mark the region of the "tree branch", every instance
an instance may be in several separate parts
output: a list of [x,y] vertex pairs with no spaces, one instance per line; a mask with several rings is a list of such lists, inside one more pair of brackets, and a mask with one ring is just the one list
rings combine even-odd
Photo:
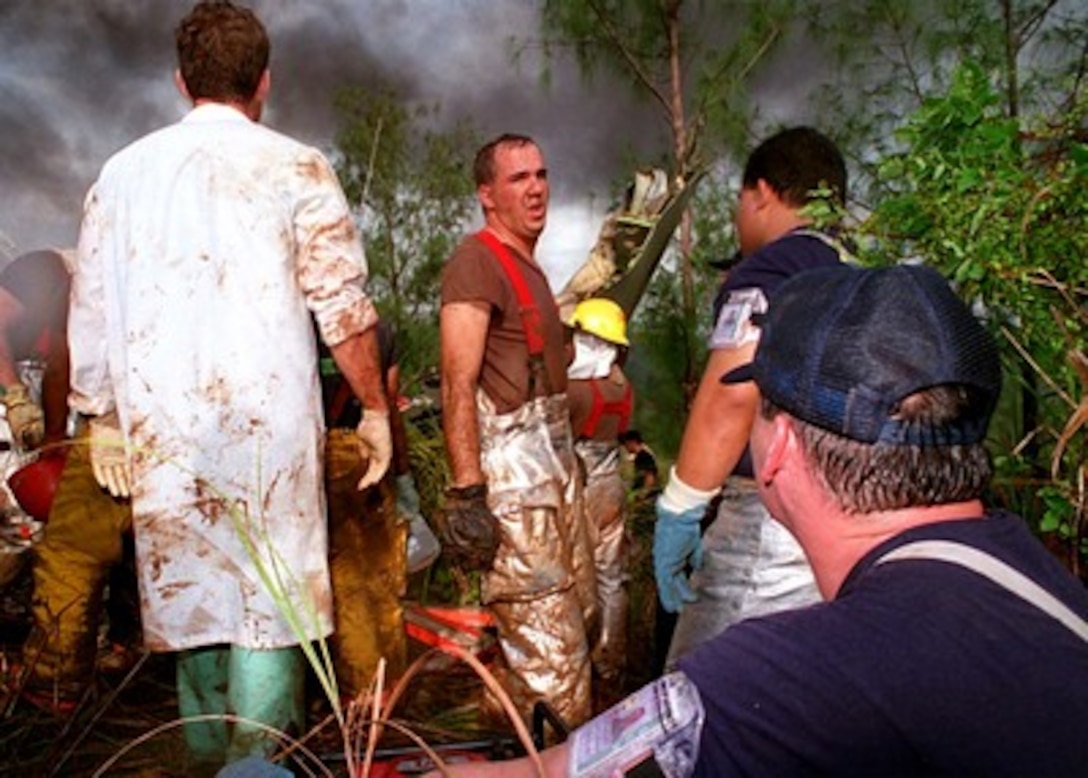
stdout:
[[625,43],[623,38],[613,24],[605,11],[596,0],[588,0],[589,7],[597,17],[607,41],[612,45],[629,67],[636,80],[644,86],[667,113],[671,113],[668,96],[662,92]]

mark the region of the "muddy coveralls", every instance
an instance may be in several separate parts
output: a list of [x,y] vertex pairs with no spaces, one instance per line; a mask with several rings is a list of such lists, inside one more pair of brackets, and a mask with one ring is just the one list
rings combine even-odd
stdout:
[[27,689],[40,696],[44,694],[58,703],[75,702],[93,676],[97,651],[98,627],[110,568],[123,560],[125,534],[131,529],[132,514],[129,502],[115,499],[99,486],[92,473],[85,431],[81,431],[70,446],[42,541],[36,547],[33,571],[34,591],[31,607],[33,628],[23,651],[28,672]]
[[[617,347],[593,331],[602,325],[583,304],[577,308],[571,323],[579,328],[574,334],[574,361],[568,369],[567,393],[577,440],[574,446],[584,472],[585,484],[582,505],[593,551],[600,628],[591,645],[591,656],[597,677],[595,693],[598,703],[608,701],[621,687],[627,652],[628,575],[627,490],[621,472],[619,435],[627,430],[630,420],[634,394],[630,382],[616,363]],[[621,345],[627,345],[626,333],[622,335]]]
[[[325,348],[321,349],[320,367],[327,425],[325,479],[329,520],[329,566],[333,597],[335,630],[329,641],[341,699],[353,699],[368,689],[374,680],[379,660],[386,659],[386,684],[403,674],[407,661],[407,639],[403,622],[402,598],[406,587],[406,554],[407,522],[397,513],[393,469],[377,484],[361,492],[356,487],[368,465],[360,452],[355,431],[362,409]],[[395,357],[390,329],[383,323],[377,324],[383,374],[388,372]]]
[[620,451],[618,445],[604,441],[578,440],[576,450],[586,469],[586,484],[583,501],[594,557],[600,626],[599,633],[592,649],[592,662],[604,686],[620,684],[626,663],[627,645],[628,583],[627,562],[628,546],[626,532],[626,491],[620,468]]
[[570,726],[582,723],[591,716],[590,679],[586,615],[593,610],[592,600],[587,600],[594,588],[589,539],[577,502],[576,465],[566,396],[553,395],[532,399],[510,414],[497,414],[489,398],[481,391],[478,400],[482,466],[488,482],[488,506],[500,523],[500,543],[493,567],[483,578],[481,595],[495,617],[502,652],[513,677],[505,685],[517,708],[527,715],[537,699],[546,699]]
[[39,455],[66,457],[41,541],[33,549],[34,595],[31,604],[32,628],[22,654],[27,675],[24,688],[28,696],[61,712],[75,703],[91,681],[95,667],[99,622],[108,581],[110,589],[110,631],[121,640],[120,629],[134,630],[139,621],[134,612],[125,613],[120,593],[135,595],[135,579],[126,587],[114,572],[124,553],[124,534],[132,524],[128,502],[116,500],[99,487],[91,472],[83,434],[69,441],[67,320],[70,274],[61,251],[45,250],[22,254],[5,267],[0,276],[0,287],[19,305],[17,311],[5,310],[5,338],[21,379],[39,399],[44,415],[46,449]]
[[328,434],[325,475],[329,515],[329,563],[333,594],[335,631],[331,639],[332,654],[341,698],[353,698],[367,690],[374,680],[379,659],[386,659],[386,684],[400,676],[406,668],[407,647],[401,598],[405,591],[407,525],[396,511],[395,488],[391,474],[361,493],[356,485],[366,471],[367,462],[360,454],[356,435],[352,429],[331,429]]
[[680,657],[733,624],[744,619],[806,606],[820,600],[805,554],[788,530],[772,518],[760,499],[754,479],[731,476],[722,491],[720,503],[714,520],[703,535],[703,566],[691,574],[691,587],[700,595],[697,601],[686,604],[677,621],[665,666],[671,669]]
[[270,754],[276,744],[260,726],[218,717],[228,712],[292,733],[304,726],[304,660],[298,644],[327,637],[333,626],[322,465],[325,440],[311,316],[319,322],[323,341],[335,345],[366,331],[379,317],[365,290],[368,265],[345,198],[331,166],[321,153],[257,123],[230,105],[202,102],[177,123],[136,141],[106,162],[86,201],[69,317],[73,409],[93,417],[115,412],[131,449],[133,518],[145,645],[153,652],[177,652],[179,714],[213,716],[184,726],[192,761],[218,765],[248,754]]

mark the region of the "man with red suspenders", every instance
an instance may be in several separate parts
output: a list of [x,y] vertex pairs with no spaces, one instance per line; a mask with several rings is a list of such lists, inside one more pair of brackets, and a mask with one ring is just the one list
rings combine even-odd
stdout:
[[574,451],[566,393],[567,337],[546,277],[532,255],[546,221],[549,189],[543,155],[535,142],[523,135],[503,135],[485,145],[475,157],[474,175],[486,225],[482,231],[463,240],[443,269],[440,325],[443,426],[452,479],[438,526],[447,558],[461,568],[483,572],[481,595],[496,620],[500,643],[510,674],[507,690],[524,716],[538,699],[547,701],[568,724],[578,724],[590,716],[590,674],[585,615],[593,606],[586,599],[593,586],[592,567],[573,562],[586,535],[577,506]]
[[626,314],[616,302],[603,298],[589,298],[578,303],[569,322],[574,332],[574,358],[568,369],[568,395],[575,438],[575,450],[584,467],[586,484],[583,494],[583,507],[590,539],[597,582],[597,603],[600,619],[600,629],[591,647],[592,666],[595,674],[595,697],[598,707],[604,707],[622,697],[627,648],[628,578],[627,569],[628,545],[625,525],[626,513],[626,488],[621,471],[621,435],[627,430],[633,409],[633,387],[619,364],[629,343],[626,332]]

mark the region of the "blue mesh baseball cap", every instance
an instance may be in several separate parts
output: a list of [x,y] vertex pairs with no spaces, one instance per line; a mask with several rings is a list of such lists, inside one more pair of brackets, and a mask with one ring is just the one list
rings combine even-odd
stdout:
[[[778,288],[760,322],[761,334],[754,361],[722,376],[723,384],[754,379],[763,395],[792,416],[848,438],[867,443],[902,445],[943,446],[982,442],[1001,389],[1001,368],[996,342],[939,273],[928,267],[901,265],[870,270],[844,265],[799,273]],[[955,385],[971,391],[971,401],[962,416],[939,424],[902,421],[895,415],[900,401],[914,393],[942,385]]]

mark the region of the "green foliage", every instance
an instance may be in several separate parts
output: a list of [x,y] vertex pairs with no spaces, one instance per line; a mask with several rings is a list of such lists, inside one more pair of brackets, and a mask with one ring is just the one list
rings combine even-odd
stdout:
[[801,215],[808,219],[813,229],[828,231],[841,225],[848,220],[849,215],[844,206],[838,202],[835,192],[824,182],[821,186],[808,192],[808,201],[800,211]]
[[753,77],[772,61],[795,14],[795,4],[781,0],[674,0],[664,3],[659,0],[545,0],[541,14],[545,61],[570,52],[590,83],[599,74],[611,74],[628,83],[633,93],[659,109],[677,172],[685,175],[698,166],[699,145],[706,146],[705,158],[716,156],[722,149],[742,146],[753,114],[747,91]]
[[[700,271],[704,281],[719,281],[716,271],[708,266],[709,262],[729,259],[738,249],[733,224],[737,201],[737,186],[728,174],[728,166],[720,163],[708,173],[700,183],[691,209],[694,241],[691,258],[694,266]],[[739,181],[739,173],[735,178]]]
[[629,326],[629,337],[634,345],[624,369],[636,389],[634,427],[638,428],[647,442],[660,455],[670,457],[678,449],[683,426],[679,421],[686,417],[687,397],[685,391],[685,376],[691,372],[686,349],[679,346],[689,342],[691,334],[686,325],[685,319],[676,315],[680,307],[680,284],[675,274],[663,268],[657,272],[643,301]]
[[886,157],[879,168],[881,183],[891,194],[878,205],[862,229],[885,257],[917,257],[945,273],[963,297],[981,310],[1004,346],[1009,387],[1021,393],[1019,440],[1005,440],[997,480],[1034,491],[1054,465],[1054,476],[1034,498],[1013,498],[1044,533],[1055,533],[1075,551],[1084,534],[1086,445],[1082,436],[1057,449],[1059,437],[1088,388],[1088,381],[1076,371],[1088,327],[1088,232],[1084,228],[1088,214],[1088,169],[1082,136],[1087,102],[1084,92],[1075,93],[1065,114],[1035,119],[1011,118],[996,89],[994,75],[970,62],[954,72],[947,95],[927,98],[895,135],[905,150]]
[[1057,532],[1064,538],[1071,537],[1073,512],[1067,496],[1060,488],[1050,486],[1039,489],[1038,496],[1043,503],[1045,508],[1038,527],[1044,532]]
[[676,272],[677,257],[667,257],[651,283],[647,293],[630,326],[630,335],[633,345],[625,370],[636,388],[635,424],[657,454],[662,468],[678,451],[688,407],[698,385],[707,354],[706,341],[711,322],[714,296],[721,282],[721,272],[707,265],[709,261],[729,258],[735,250],[730,231],[717,225],[729,218],[732,208],[723,188],[711,184],[703,204],[714,203],[715,207],[697,208],[695,217],[697,239],[694,256],[697,307],[691,316],[682,316],[680,281]]
[[410,389],[424,371],[438,362],[438,290],[442,265],[464,233],[476,203],[470,165],[479,142],[475,130],[464,124],[442,133],[430,129],[438,106],[411,107],[393,91],[360,87],[341,90],[335,103],[341,120],[336,138],[336,168],[350,202],[354,205],[365,244],[370,271],[369,288],[384,318],[391,320],[397,332],[403,386]]
[[980,0],[920,0],[908,3],[890,3],[885,0],[857,0],[848,4],[814,1],[798,5],[807,32],[822,46],[820,54],[813,53],[814,67],[824,73],[812,100],[817,124],[830,130],[852,158],[855,197],[868,207],[880,201],[882,180],[875,169],[887,155],[902,150],[901,140],[893,133],[905,116],[922,107],[929,96],[947,94],[959,64],[971,63],[992,76],[1007,116],[1037,116],[1061,113],[1085,72],[1085,32],[1088,21],[1088,6],[1078,0]]
[[[746,91],[753,77],[771,62],[773,53],[781,47],[795,11],[793,2],[780,0],[544,0],[541,11],[541,32],[545,64],[561,53],[571,53],[590,83],[601,72],[620,78],[658,115],[672,176],[689,181],[727,149],[741,149],[754,115]],[[690,221],[683,221],[679,228],[679,257],[675,268],[679,278],[679,296],[672,298],[672,310],[682,312],[681,340],[672,342],[673,349],[683,345],[681,360],[688,368],[678,383],[686,388],[697,380],[701,361],[693,325],[698,315],[696,295],[697,274]]]

